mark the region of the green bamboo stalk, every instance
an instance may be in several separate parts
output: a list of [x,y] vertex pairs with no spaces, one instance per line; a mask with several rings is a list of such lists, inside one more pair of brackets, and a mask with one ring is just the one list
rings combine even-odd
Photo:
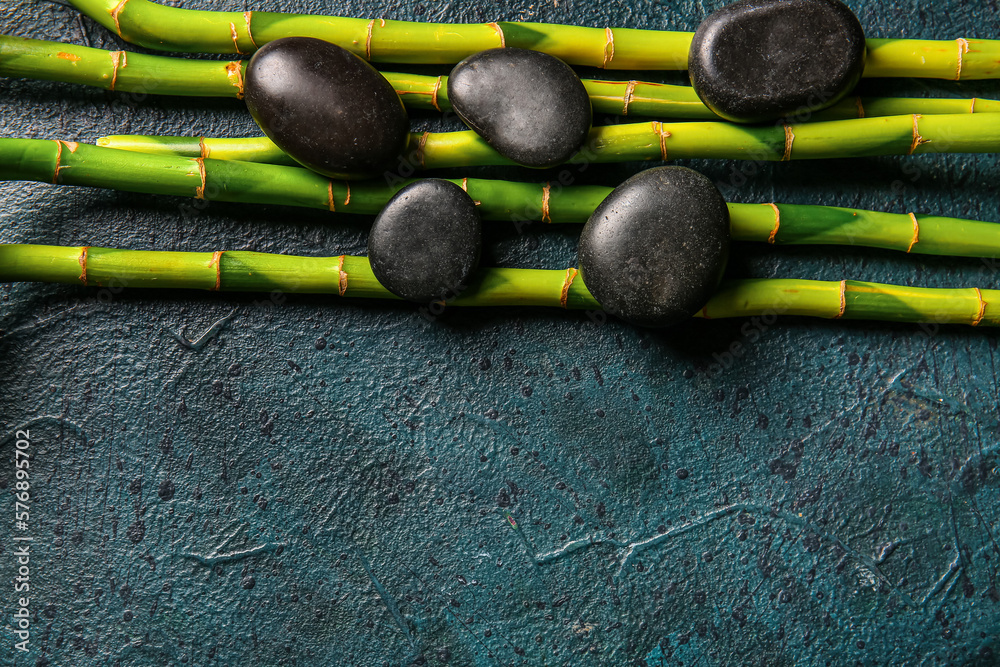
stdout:
[[[137,251],[106,248],[8,244],[0,246],[0,282],[50,282],[116,288],[160,288],[234,291],[338,294],[345,297],[396,299],[377,282],[366,257],[305,257],[241,251],[194,252]],[[790,279],[757,279],[726,282],[697,316],[712,319],[766,315],[796,315],[835,319],[856,319],[1000,326],[1000,290],[920,288],[853,281],[834,282]],[[599,310],[599,305],[573,270],[492,268],[479,271],[467,290],[449,304],[459,306],[541,306]]]
[[[304,168],[233,161],[140,154],[79,143],[47,140],[0,138],[0,179],[33,181],[254,204],[275,204],[371,215],[377,214],[398,190],[413,180],[390,184],[384,181],[333,181]],[[845,208],[803,205],[730,203],[731,230],[734,240],[777,244],[848,245],[875,247],[919,254],[984,257],[1000,257],[1000,224],[918,214],[896,214]],[[529,183],[469,178],[449,180],[464,188],[478,204],[483,219],[512,221],[539,220],[556,224],[585,222],[599,203],[609,195],[613,188],[601,186],[562,186],[558,183]]]
[[[285,36],[311,36],[334,42],[369,60],[379,62],[453,64],[478,51],[502,46],[528,48],[550,53],[571,64],[612,69],[685,70],[693,33],[619,28],[600,28],[536,23],[502,22],[482,24],[447,24],[259,12],[218,12],[189,10],[158,5],[148,0],[69,0],[78,9],[129,42],[153,49],[184,52],[251,53],[266,43]],[[865,77],[917,77],[962,80],[996,78],[1000,73],[1000,45],[998,41],[960,38],[956,40],[869,39]]]
[[[949,114],[924,116],[910,115],[766,126],[744,126],[719,122],[688,122],[668,123],[657,121],[592,127],[586,146],[568,161],[572,164],[635,161],[656,161],[699,158],[774,161],[936,153],[984,153],[1000,151],[1000,114]],[[152,154],[195,157],[205,150],[217,159],[292,165],[297,164],[266,137],[215,138],[115,135],[97,139],[97,145]],[[515,164],[495,151],[473,131],[456,132],[411,134],[407,160],[412,169],[426,169]]]
[[[242,98],[246,61],[227,62],[156,56],[120,51],[108,51],[69,44],[0,35],[0,76],[58,81],[93,86],[120,92],[205,97]],[[701,101],[691,87],[640,81],[612,81],[583,79],[595,112],[626,116],[645,116],[699,120],[720,120]],[[912,113],[921,114],[988,113],[1000,112],[1000,101],[981,99],[959,99],[852,97],[824,110],[811,114],[807,120],[831,120]],[[447,93],[448,77],[382,72],[408,108],[447,111],[452,109]]]

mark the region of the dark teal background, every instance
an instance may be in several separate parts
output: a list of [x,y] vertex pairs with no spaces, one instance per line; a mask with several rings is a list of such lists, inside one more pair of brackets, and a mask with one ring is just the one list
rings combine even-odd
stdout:
[[[995,331],[796,319],[698,322],[667,332],[647,331],[580,313],[536,309],[456,310],[430,322],[410,306],[315,297],[106,290],[25,284],[0,286],[0,548],[3,665],[651,665],[998,664],[1000,649],[997,339]],[[299,209],[223,204],[35,184],[0,184],[0,241],[202,251],[240,249],[313,255],[364,253],[368,219]],[[717,181],[732,201],[829,204],[1000,221],[999,166],[995,156],[924,156],[803,163],[688,162]],[[71,85],[0,80],[0,134],[91,141],[114,132],[241,136],[257,132],[240,102],[122,95]],[[528,20],[690,30],[721,2],[583,2],[429,3],[190,0],[173,4],[207,9],[274,9],[449,21]],[[736,246],[729,276],[872,280],[940,287],[1000,287],[995,261],[911,256],[863,248]],[[871,36],[931,38],[1000,37],[997,2],[850,2]],[[30,427],[32,448],[32,651],[27,657],[12,650],[13,432]],[[485,262],[492,265],[557,268],[574,264],[576,229],[491,223]],[[120,49],[107,32],[63,6],[39,0],[4,0],[0,32]],[[867,82],[865,93],[1000,98],[998,83]],[[577,182],[614,185],[641,165],[589,168]],[[543,181],[537,172],[483,170],[474,173]],[[413,120],[418,129],[442,126],[428,113]]]

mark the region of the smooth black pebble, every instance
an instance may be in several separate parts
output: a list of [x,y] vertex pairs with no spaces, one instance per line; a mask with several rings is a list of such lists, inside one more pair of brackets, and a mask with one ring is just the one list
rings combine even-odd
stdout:
[[449,181],[426,178],[401,189],[386,205],[374,222],[368,239],[368,255],[374,275],[385,288],[403,299],[426,304],[454,298],[466,287],[479,262],[482,242],[480,217],[473,201],[462,188]]
[[604,309],[634,324],[649,326],[669,326],[690,318],[706,304],[718,285],[728,258],[730,231],[728,206],[712,181],[697,172],[683,167],[667,166],[646,170],[630,178],[614,190],[595,210],[582,230],[578,251],[579,270],[584,283]]
[[542,168],[554,166],[564,162],[584,145],[592,122],[592,109],[589,96],[579,77],[570,67],[556,57],[536,51],[516,48],[498,48],[480,52],[458,63],[450,74],[447,87],[449,101],[463,122],[482,137],[500,154],[524,166]]
[[848,7],[836,0],[740,0],[717,11],[702,22],[694,36],[689,55],[689,74],[695,90],[704,103],[719,116],[735,122],[762,122],[790,115],[806,116],[812,112],[835,104],[855,87],[863,72],[867,50],[862,26]]
[[247,66],[243,97],[253,118],[268,137],[295,160],[314,171],[337,178],[372,176],[392,168],[407,145],[409,128],[408,116],[399,97],[390,83],[373,67],[352,53],[334,44],[314,38],[288,37],[270,42],[256,52]]

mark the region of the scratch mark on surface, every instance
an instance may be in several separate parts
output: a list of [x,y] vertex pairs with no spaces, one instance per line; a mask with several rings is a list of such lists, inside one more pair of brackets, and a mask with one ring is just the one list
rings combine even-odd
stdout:
[[594,536],[573,541],[554,551],[541,554],[531,554],[537,565],[545,565],[557,561],[566,556],[594,546],[608,544],[616,547],[620,552],[618,574],[619,578],[637,554],[697,528],[704,527],[721,518],[733,516],[740,512],[767,514],[788,524],[807,528],[813,533],[835,544],[848,556],[867,569],[875,578],[883,583],[907,605],[914,608],[918,606],[910,596],[896,587],[879,569],[874,559],[857,552],[834,534],[829,532],[794,513],[769,507],[740,503],[734,503],[703,515],[683,525],[653,536],[625,543],[609,538]]
[[231,320],[238,310],[234,308],[229,314],[215,322],[204,332],[196,339],[193,340],[164,326],[164,330],[172,334],[183,347],[197,352],[201,351],[209,341],[215,338],[225,325]]
[[411,648],[415,649],[416,645],[410,629],[403,616],[395,599],[390,596],[384,586],[377,577],[372,569],[370,564],[361,551],[355,548],[355,552],[364,569],[371,580],[373,585],[400,629],[404,634]]
[[223,553],[216,552],[208,556],[204,556],[194,553],[181,553],[177,555],[183,558],[195,561],[205,565],[212,566],[223,563],[236,561],[255,556],[276,551],[276,550],[287,545],[284,543],[270,543],[246,550]]
[[954,576],[964,568],[960,565],[961,556],[959,552],[952,560],[947,570],[937,581],[931,589],[920,602],[918,606],[923,607],[934,597],[938,595],[949,581]]

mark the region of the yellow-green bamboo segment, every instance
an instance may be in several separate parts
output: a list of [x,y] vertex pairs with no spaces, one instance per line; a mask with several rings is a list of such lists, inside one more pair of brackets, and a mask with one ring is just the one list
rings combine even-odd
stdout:
[[[569,160],[570,164],[634,161],[661,161],[699,158],[774,161],[936,153],[984,153],[1000,151],[1000,114],[953,114],[921,116],[920,114],[765,126],[744,126],[720,122],[646,122],[592,127],[586,146]],[[120,135],[98,138],[98,145],[144,153],[196,157],[206,151],[214,158],[292,165],[296,162],[265,137],[233,138],[206,138]],[[456,132],[411,134],[409,150],[400,163],[408,170],[515,164],[495,151],[473,131]]]
[[[108,51],[58,42],[52,42],[0,35],[0,76],[59,81],[98,87],[123,93],[236,98],[242,98],[246,61],[238,60],[230,62],[158,56],[121,51]],[[614,81],[583,79],[595,113],[697,120],[720,120],[701,101],[691,87],[640,81]],[[1000,113],[1000,100],[973,99],[852,97],[800,120],[828,120],[908,114]],[[408,108],[447,111],[452,109],[447,94],[447,76],[430,76],[402,73],[382,72]]]
[[[296,293],[323,293],[349,297],[397,299],[375,279],[367,258],[344,255],[337,257],[308,257],[240,251],[188,252],[139,251],[84,246],[70,247],[10,244],[0,246],[0,282],[49,282],[113,288],[157,288]],[[983,326],[1000,326],[1000,291],[980,289],[933,289],[851,281],[836,282],[789,279],[756,279],[725,282],[697,316],[712,319],[769,315],[796,315],[835,319],[855,319]],[[448,304],[458,306],[539,306],[597,310],[601,309],[576,271],[500,268],[479,270],[466,291]]]
[[[333,42],[372,62],[453,64],[478,51],[504,46],[534,49],[554,55],[571,64],[611,69],[685,70],[693,33],[606,27],[587,27],[539,23],[505,22],[474,24],[422,23],[417,22],[250,11],[240,12],[197,11],[165,6],[145,0],[70,0],[72,5],[127,41],[154,50],[250,54],[265,43],[287,36],[310,36]],[[914,77],[965,80],[996,78],[1000,72],[1000,41],[960,38],[952,40],[869,39],[865,77]]]
[[[251,204],[277,204],[348,213],[375,215],[408,180],[388,185],[385,181],[333,181],[304,168],[233,161],[142,154],[65,141],[0,138],[0,179],[108,188],[117,190]],[[730,203],[731,232],[734,240],[786,244],[828,244],[875,247],[917,254],[989,257],[1000,257],[1000,224],[911,213],[888,213],[836,207],[782,204]],[[485,220],[536,221],[559,224],[584,222],[613,189],[605,186],[563,186],[557,182],[529,183],[472,178],[448,179],[464,188],[479,205],[480,214]]]

